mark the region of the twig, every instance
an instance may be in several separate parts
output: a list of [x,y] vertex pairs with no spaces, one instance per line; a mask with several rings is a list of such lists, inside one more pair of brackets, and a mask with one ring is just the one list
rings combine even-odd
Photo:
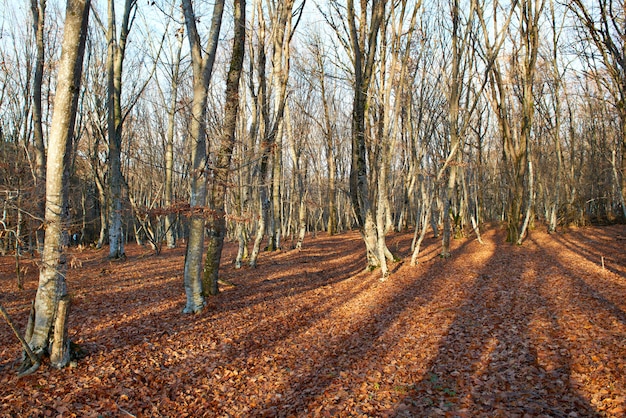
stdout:
[[33,352],[30,347],[19,333],[7,312],[0,303],[0,312],[7,322],[21,343],[25,351],[32,362],[33,366],[24,372],[20,373],[20,377],[34,372],[38,368],[40,364],[39,359]]
[[136,418],[136,415],[133,414],[126,410],[121,407],[120,406],[120,405],[116,403],[116,405],[120,411],[126,414],[131,417]]

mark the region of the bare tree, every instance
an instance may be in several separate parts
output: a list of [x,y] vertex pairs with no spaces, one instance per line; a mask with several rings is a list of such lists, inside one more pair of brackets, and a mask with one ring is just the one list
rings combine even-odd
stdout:
[[[83,57],[89,12],[90,0],[68,0],[67,5],[61,59],[59,69],[47,160],[46,187],[46,232],[38,287],[34,305],[35,315],[27,331],[26,340],[35,353],[41,357],[46,351],[50,352],[52,366],[63,367],[69,362],[69,344],[66,328],[67,309],[69,304],[65,273],[67,267],[64,252],[63,233],[67,228],[68,213],[67,202],[69,187],[67,172],[69,168],[70,153],[76,115],[81,78]],[[22,372],[27,372],[31,365],[28,358],[21,367]]]
[[109,149],[108,159],[109,163],[109,202],[110,206],[109,215],[109,258],[125,258],[124,243],[124,236],[122,226],[122,189],[123,185],[121,163],[121,154],[123,119],[121,102],[122,90],[122,74],[128,36],[132,25],[132,16],[136,8],[136,0],[125,0],[119,39],[116,33],[115,8],[113,0],[108,0],[108,29],[107,39],[108,43],[107,70],[108,77],[107,84],[108,114],[108,122],[107,126]]
[[367,265],[370,269],[381,266],[378,239],[384,240],[384,236],[380,237],[377,232],[374,206],[371,199],[368,177],[368,164],[366,118],[369,91],[374,75],[377,56],[379,35],[384,26],[385,2],[377,0],[361,1],[357,10],[353,0],[347,0],[345,7],[337,1],[330,2],[331,14],[325,14],[326,20],[333,29],[335,34],[348,54],[352,65],[352,89],[353,97],[351,119],[351,151],[350,194],[357,222],[366,246]]
[[[173,204],[173,183],[174,153],[175,119],[177,107],[181,57],[183,40],[183,35],[182,31],[178,31],[176,36],[178,40],[174,57],[171,84],[170,106],[168,112],[168,122],[166,137],[165,162],[165,175],[164,202],[167,208]],[[165,225],[168,248],[174,248],[176,244],[176,237],[174,227],[174,214],[167,214],[165,220]]]
[[[380,99],[377,141],[378,153],[378,161],[376,165],[372,164],[372,171],[376,170],[377,176],[376,187],[376,217],[377,251],[383,279],[389,275],[387,260],[394,260],[387,247],[384,238],[387,231],[391,226],[390,196],[393,190],[390,185],[392,160],[395,154],[399,136],[401,109],[408,95],[411,78],[409,72],[410,54],[406,53],[411,47],[416,25],[417,14],[421,6],[420,1],[413,4],[406,1],[401,1],[395,7],[391,8],[387,20],[387,29],[381,33],[381,61],[379,75]],[[405,21],[410,15],[408,26]]]
[[[520,0],[513,3],[503,26],[507,30],[514,11],[518,7],[519,25],[518,33],[519,38],[509,56],[510,72],[508,81],[500,60],[496,59],[499,49],[495,47],[503,41],[503,32],[499,32],[493,42],[488,39],[490,31],[486,25],[482,8],[477,9],[485,40],[484,44],[486,59],[490,64],[487,69],[490,76],[490,100],[497,117],[501,137],[509,191],[506,214],[507,224],[507,238],[509,242],[521,244],[530,216],[533,194],[532,163],[530,151],[533,119],[535,107],[533,86],[535,78],[537,57],[539,46],[539,22],[545,2],[544,0]],[[515,95],[511,94],[511,86],[517,79],[520,94]],[[517,104],[518,118],[512,111],[513,104]]]
[[235,136],[237,125],[237,118],[239,107],[239,84],[242,71],[245,48],[245,10],[246,4],[245,0],[234,0],[234,33],[232,55],[226,81],[226,85],[223,127],[218,141],[219,147],[216,154],[212,172],[212,181],[209,196],[210,207],[213,213],[208,222],[208,245],[205,263],[203,284],[206,292],[212,295],[218,294],[218,278],[219,268],[226,231],[226,225],[225,200],[232,156],[235,144]]
[[[626,195],[626,105],[626,55],[626,3],[622,0],[599,0],[590,4],[580,0],[574,0],[568,3],[569,7],[574,13],[586,35],[586,39],[596,50],[608,76],[607,82],[611,83],[610,92],[619,117],[621,138],[618,142],[621,153],[621,163],[615,162],[614,177],[620,189],[623,214],[626,219],[626,209],[624,202]],[[594,54],[586,56],[591,68],[595,66]]]
[[[281,226],[280,179],[282,171],[282,148],[283,122],[285,111],[290,68],[290,53],[291,41],[301,15],[303,3],[299,7],[295,23],[293,23],[295,0],[270,3],[269,13],[272,70],[269,79],[266,70],[267,55],[265,38],[268,27],[261,1],[255,2],[260,33],[258,39],[257,62],[258,89],[257,98],[258,110],[261,116],[259,120],[259,132],[261,144],[261,159],[258,171],[259,189],[259,223],[249,262],[250,266],[256,266],[261,244],[267,225],[269,238],[268,249],[275,250],[280,248]],[[272,170],[271,195],[267,180],[270,167]],[[270,99],[273,92],[273,104]]]
[[[46,156],[43,131],[42,87],[43,82],[45,58],[44,31],[46,0],[31,0],[31,11],[33,18],[33,28],[35,35],[36,51],[36,58],[34,67],[32,117],[33,121],[33,137],[35,156],[34,175],[35,173],[35,196],[38,206],[38,210],[36,216],[43,219],[45,211],[45,162]],[[43,234],[37,234],[37,239],[38,249],[41,250],[43,243]]]
[[213,70],[224,8],[224,0],[218,0],[214,5],[210,31],[206,49],[201,44],[201,39],[196,24],[196,17],[191,0],[183,0],[183,9],[191,53],[193,76],[193,92],[192,115],[190,130],[191,156],[190,202],[191,210],[189,225],[189,235],[186,250],[184,273],[184,281],[187,301],[184,313],[195,313],[200,311],[205,305],[202,286],[202,264],[205,220],[204,207],[206,203],[206,113],[208,90]]

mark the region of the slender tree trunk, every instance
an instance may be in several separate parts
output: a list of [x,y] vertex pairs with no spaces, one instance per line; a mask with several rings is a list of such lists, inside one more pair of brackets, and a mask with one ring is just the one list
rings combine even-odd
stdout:
[[451,225],[452,205],[453,194],[456,183],[456,166],[449,167],[449,172],[447,182],[445,189],[443,205],[443,218],[442,241],[442,246],[441,257],[448,258],[451,256],[450,249],[450,243],[453,225]]
[[[616,182],[620,193],[619,197],[622,208],[622,213],[626,221],[626,110],[623,105],[620,109],[620,133],[621,139],[620,143],[621,149],[621,176],[616,173],[614,173]],[[613,170],[615,171],[617,166],[615,159],[615,151],[613,151]],[[626,41],[623,46],[626,50]],[[625,103],[623,99],[621,103]],[[624,88],[626,92],[626,85]],[[620,183],[620,176],[622,178]]]
[[282,156],[282,145],[284,125],[284,119],[278,128],[272,152],[272,162],[271,205],[271,227],[269,233],[268,251],[275,251],[281,249],[281,211],[282,207],[281,194]]
[[[267,78],[265,74],[266,60],[265,45],[264,41],[266,29],[261,3],[257,3],[259,20],[259,47],[257,63],[259,83],[259,102],[261,117],[261,144],[262,154],[258,177],[260,185],[259,198],[259,216],[257,232],[249,262],[251,267],[256,267],[261,244],[273,208],[277,217],[271,220],[277,230],[281,229],[280,176],[273,174],[274,185],[271,196],[266,180],[269,169],[269,156],[274,154],[274,164],[280,164],[281,159],[276,140],[280,141],[287,96],[287,88],[290,66],[290,41],[295,28],[291,26],[294,1],[288,0],[281,3],[274,11],[272,22],[272,52],[274,99],[273,120],[270,119],[269,99],[267,89]],[[276,249],[276,236],[274,232],[274,226],[270,224],[268,249]],[[280,172],[280,167],[275,167],[274,172]]]
[[224,8],[224,0],[218,0],[214,6],[206,57],[203,57],[203,50],[196,25],[196,19],[191,0],[183,0],[183,8],[192,57],[193,85],[192,119],[190,129],[191,155],[190,203],[191,211],[189,222],[189,233],[185,256],[184,275],[184,282],[187,300],[183,313],[195,313],[201,311],[205,304],[202,286],[202,263],[204,239],[206,192],[206,121],[205,117],[209,85],[216,53]]
[[259,124],[261,159],[258,170],[257,177],[259,186],[258,215],[257,227],[249,262],[250,267],[256,267],[261,245],[265,232],[268,220],[269,208],[267,177],[269,158],[273,144],[272,130],[270,126],[269,105],[267,89],[266,65],[267,59],[265,48],[266,30],[266,25],[260,1],[256,1],[259,28],[258,43],[257,70],[259,86],[256,101],[260,115]]
[[233,50],[227,80],[225,97],[224,120],[214,172],[211,194],[212,208],[215,214],[209,221],[209,237],[204,272],[204,282],[205,294],[217,295],[218,291],[218,275],[226,229],[225,214],[225,199],[232,155],[235,144],[235,135],[237,124],[237,117],[239,106],[239,83],[242,71],[245,46],[245,12],[246,4],[245,0],[234,0],[234,31]]
[[528,163],[528,190],[527,203],[525,211],[524,218],[521,225],[518,239],[516,243],[518,245],[522,244],[527,232],[527,230],[531,221],[531,216],[533,211],[534,201],[534,178],[532,161],[529,152]]
[[324,114],[324,131],[326,150],[326,158],[328,173],[328,219],[327,230],[329,235],[333,235],[337,233],[337,227],[338,217],[337,213],[336,170],[337,172],[335,157],[336,148],[334,142],[334,133],[331,116],[329,101],[327,95],[323,59],[321,51],[315,55],[317,62],[318,78],[320,85],[320,92]]
[[[350,181],[350,192],[358,223],[366,247],[367,267],[371,269],[379,266],[376,223],[370,200],[368,186],[366,134],[365,130],[366,122],[365,113],[366,115],[367,94],[372,76],[377,47],[377,40],[383,18],[385,5],[383,1],[374,1],[371,7],[372,15],[368,29],[365,15],[366,11],[362,9],[360,22],[361,26],[357,27],[356,15],[353,0],[348,0],[347,5],[348,20],[351,48],[354,67],[354,94],[352,112],[351,137],[352,143]],[[368,41],[366,49],[366,37]]]
[[[178,42],[176,51],[172,76],[170,107],[168,114],[168,124],[166,141],[165,160],[165,194],[164,198],[166,207],[171,207],[173,200],[173,175],[174,153],[174,138],[176,122],[175,120],[178,95],[179,73],[183,40],[182,34],[177,35]],[[166,239],[168,248],[174,248],[176,245],[176,236],[174,227],[175,223],[175,214],[166,214],[165,221]]]
[[[99,237],[96,244],[96,249],[101,249],[104,245],[107,237],[108,223],[108,201],[106,191],[102,181],[100,179],[98,173],[94,173],[95,177],[95,181],[98,192],[98,196],[100,205],[100,209],[99,213],[100,217],[100,224]],[[94,171],[97,170],[94,166]],[[97,165],[97,162],[93,163]]]
[[[33,100],[32,104],[33,134],[35,157],[35,181],[37,205],[37,211],[36,216],[43,219],[45,215],[45,191],[46,153],[43,135],[42,108],[42,89],[45,59],[44,28],[46,4],[46,0],[31,0],[31,9],[33,17],[33,26],[37,49],[33,85]],[[37,251],[41,252],[43,248],[43,234],[37,234]]]
[[412,246],[412,255],[410,265],[414,266],[418,264],[418,259],[420,248],[429,226],[432,218],[432,210],[435,197],[433,193],[428,193],[428,188],[426,182],[428,181],[424,176],[420,176],[420,191],[422,206],[420,211],[420,215],[416,221],[416,228],[413,239]]
[[[331,148],[327,147],[328,181],[328,221],[327,228],[329,236],[337,233],[339,229],[338,222],[337,195],[336,167],[335,156],[333,155],[334,147]],[[332,138],[331,143],[332,145]]]
[[121,106],[122,80],[123,63],[125,56],[127,38],[130,30],[131,20],[131,14],[136,6],[136,0],[125,0],[120,36],[118,41],[116,34],[116,29],[114,0],[108,0],[108,41],[107,72],[108,110],[107,130],[109,145],[109,202],[110,206],[109,213],[109,257],[114,259],[125,258],[124,244],[125,240],[123,229],[122,206],[122,182],[121,159],[122,129],[123,122]]
[[[63,232],[67,230],[67,203],[69,184],[63,182],[69,166],[70,153],[80,86],[90,1],[68,0],[67,5],[61,56],[50,136],[47,160],[46,187],[46,230],[38,288],[35,298],[35,315],[33,323],[33,331],[27,343],[39,357],[52,345],[65,346],[68,341],[58,341],[59,338],[67,339],[66,333],[60,333],[54,328],[59,302],[68,293],[65,279],[66,263],[63,242]],[[53,359],[53,367],[64,367],[68,360],[66,356]],[[24,370],[31,366],[24,364]]]

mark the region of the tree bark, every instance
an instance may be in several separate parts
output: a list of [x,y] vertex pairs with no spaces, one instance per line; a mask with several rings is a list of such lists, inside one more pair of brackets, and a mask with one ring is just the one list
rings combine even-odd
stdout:
[[52,366],[56,368],[62,368],[69,363],[70,359],[69,341],[67,337],[68,318],[69,314],[70,300],[69,295],[64,295],[59,301],[58,303],[54,325],[54,333],[52,345],[50,351],[50,361]]
[[[174,134],[176,122],[175,118],[178,98],[179,74],[182,49],[183,37],[180,33],[177,36],[178,41],[175,55],[173,73],[172,71],[171,91],[170,106],[168,114],[168,125],[166,137],[165,162],[165,178],[164,203],[167,208],[171,207],[173,200],[173,175],[174,153]],[[176,247],[176,236],[174,227],[175,223],[175,214],[166,214],[165,220],[166,240],[168,249]]]
[[234,0],[234,35],[232,55],[226,82],[224,117],[221,137],[219,141],[220,146],[217,155],[216,162],[213,172],[213,179],[210,198],[214,215],[209,221],[209,234],[203,281],[205,294],[216,295],[218,291],[219,268],[226,231],[225,210],[225,199],[233,150],[235,145],[235,136],[239,106],[239,81],[242,73],[245,43],[245,0]]
[[193,82],[192,117],[190,129],[191,156],[190,203],[191,210],[189,224],[189,235],[186,249],[184,271],[184,282],[187,301],[183,313],[195,313],[201,311],[205,304],[202,286],[202,259],[203,255],[205,219],[204,208],[206,201],[206,112],[208,89],[210,83],[218,42],[224,7],[224,0],[218,0],[214,6],[206,57],[204,55],[196,25],[196,19],[191,0],[183,0],[183,8],[192,58]]
[[[33,101],[32,108],[34,151],[35,151],[35,196],[37,208],[36,216],[43,220],[45,213],[45,190],[46,154],[43,134],[42,89],[45,59],[44,28],[46,4],[46,0],[31,0],[31,10],[33,17],[33,27],[37,47],[33,85]],[[43,248],[43,234],[37,234],[37,249],[40,253]]]
[[[68,227],[67,201],[69,184],[64,184],[64,174],[69,165],[69,158],[76,114],[87,28],[90,0],[68,0],[61,56],[47,158],[46,187],[46,231],[39,278],[39,284],[35,299],[35,316],[32,336],[28,341],[30,346],[39,357],[49,348],[51,338],[54,344],[65,344],[65,341],[58,341],[54,328],[59,302],[67,293],[65,274],[67,267],[62,239],[63,233]],[[61,361],[56,366],[63,366],[65,362]]]
[[122,210],[122,187],[121,154],[123,120],[121,107],[122,79],[123,64],[125,56],[127,40],[131,25],[131,14],[136,6],[136,0],[125,0],[119,41],[116,36],[116,29],[114,0],[108,0],[108,33],[107,80],[108,118],[107,129],[109,145],[109,206],[109,257],[114,259],[125,258]]
[[362,7],[359,27],[357,23],[356,13],[353,0],[347,0],[347,17],[354,70],[354,76],[351,133],[352,146],[351,157],[350,184],[350,193],[357,218],[357,222],[366,246],[367,267],[371,269],[380,266],[377,242],[379,238],[377,232],[374,214],[369,195],[367,167],[366,127],[366,119],[367,95],[372,77],[377,47],[377,41],[384,16],[385,2],[378,0],[372,2],[369,28],[366,21],[366,10]]

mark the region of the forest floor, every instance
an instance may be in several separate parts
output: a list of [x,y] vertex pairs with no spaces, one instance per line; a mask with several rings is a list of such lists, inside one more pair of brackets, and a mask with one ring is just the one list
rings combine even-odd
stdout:
[[[19,343],[5,322],[0,322],[0,416],[112,416],[216,416],[346,416],[555,417],[626,416],[626,225],[572,229],[551,235],[535,229],[522,247],[504,243],[504,231],[496,227],[484,232],[484,246],[471,237],[454,240],[451,259],[439,259],[440,241],[427,238],[417,267],[409,266],[411,234],[391,234],[387,245],[402,260],[392,265],[392,276],[385,282],[379,281],[379,272],[364,271],[364,244],[357,233],[306,238],[304,249],[261,254],[258,269],[233,268],[234,244],[226,244],[222,277],[237,285],[225,288],[199,315],[182,315],[185,300],[182,282],[183,248],[165,250],[157,257],[147,247],[127,246],[127,261],[108,261],[106,251],[73,250],[68,278],[71,299],[70,336],[87,354],[73,366],[58,371],[44,364],[35,374],[19,379],[15,376],[21,353]],[[27,268],[25,290],[17,290],[13,257],[0,258],[0,301],[22,330],[38,284],[35,260],[21,260]]]

